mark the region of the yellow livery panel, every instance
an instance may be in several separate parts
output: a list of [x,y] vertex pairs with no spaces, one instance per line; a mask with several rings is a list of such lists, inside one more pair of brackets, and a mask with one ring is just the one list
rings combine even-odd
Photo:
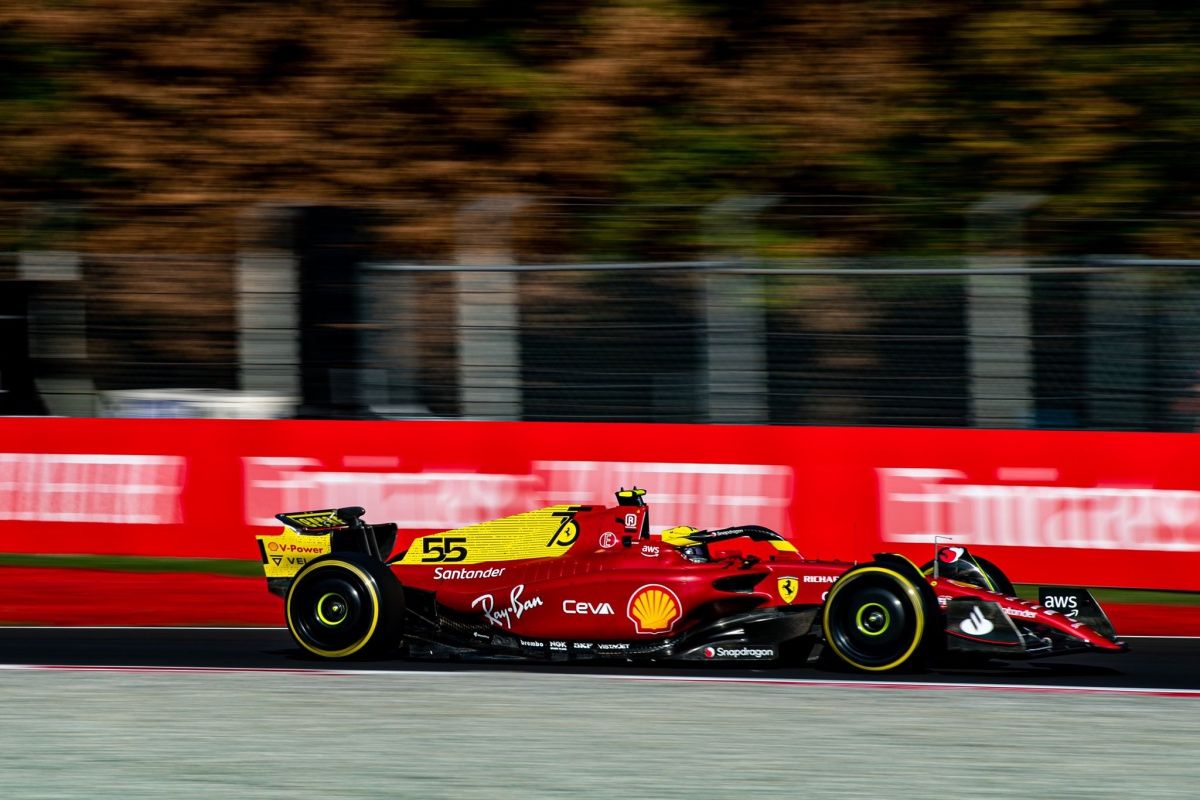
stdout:
[[542,509],[422,537],[415,540],[399,563],[408,565],[421,564],[475,564],[489,562],[558,557],[566,553],[578,538],[579,528],[573,517],[580,507],[562,505]]
[[280,578],[293,577],[307,562],[332,551],[331,534],[302,534],[285,527],[281,534],[273,536],[258,536],[266,578]]

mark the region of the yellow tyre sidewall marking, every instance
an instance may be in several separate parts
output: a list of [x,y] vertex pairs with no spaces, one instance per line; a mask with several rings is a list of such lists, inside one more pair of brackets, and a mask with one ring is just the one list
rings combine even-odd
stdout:
[[[826,642],[843,660],[857,668],[865,671],[882,672],[895,668],[906,661],[915,651],[922,641],[925,624],[923,605],[918,590],[909,579],[897,572],[883,567],[872,566],[857,570],[849,576],[849,580],[840,580],[836,582],[826,601],[822,616]],[[830,610],[833,601],[839,591],[854,581],[855,576],[865,574],[869,572],[878,572],[892,577],[898,581],[911,601],[916,619],[916,626],[912,643],[902,656],[887,664],[880,666],[869,666],[860,664],[839,649],[830,632]]]
[[[344,561],[334,559],[320,562],[303,573],[291,586],[285,606],[288,626],[294,637],[304,648],[317,655],[328,658],[342,658],[356,653],[369,643],[378,625],[381,601],[377,588],[373,579],[358,566]],[[307,579],[309,575],[327,567],[340,567],[358,576],[367,588],[372,600],[372,618],[368,629],[362,638],[348,647],[340,650],[323,650],[309,644],[298,634],[292,618],[292,595],[300,580]]]

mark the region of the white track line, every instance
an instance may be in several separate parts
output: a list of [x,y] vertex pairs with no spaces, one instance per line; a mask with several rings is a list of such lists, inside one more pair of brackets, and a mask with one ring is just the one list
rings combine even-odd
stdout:
[[[574,678],[636,682],[702,683],[853,689],[927,691],[957,690],[1046,694],[1066,694],[1200,698],[1200,689],[1133,687],[1100,687],[1069,685],[1030,685],[991,683],[868,681],[738,676],[652,675],[620,675],[589,673],[550,673],[537,675],[539,680]],[[370,676],[438,678],[495,677],[510,674],[491,671],[369,670],[236,667],[103,666],[55,665],[51,664],[0,664],[0,671],[152,673],[175,674],[279,674],[327,677],[343,677]]]

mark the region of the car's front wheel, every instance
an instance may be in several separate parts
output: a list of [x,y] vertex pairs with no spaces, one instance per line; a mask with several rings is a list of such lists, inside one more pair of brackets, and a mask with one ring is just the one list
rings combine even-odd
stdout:
[[285,602],[287,625],[295,641],[307,651],[322,658],[339,659],[381,654],[397,646],[401,638],[404,612],[402,587],[391,572],[378,561],[357,553],[338,553],[320,557],[307,564],[297,575],[290,586]]
[[919,587],[912,578],[886,564],[872,563],[855,568],[842,575],[830,590],[821,616],[825,643],[840,662],[854,669],[873,672],[891,671],[919,665],[923,657],[928,629],[926,604]]

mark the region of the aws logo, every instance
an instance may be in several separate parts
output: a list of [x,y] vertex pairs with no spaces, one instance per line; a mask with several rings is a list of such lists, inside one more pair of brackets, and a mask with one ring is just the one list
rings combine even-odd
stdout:
[[661,585],[651,584],[640,587],[632,594],[627,609],[627,617],[635,623],[637,634],[650,634],[670,631],[682,613],[682,606],[676,594],[670,589]]

